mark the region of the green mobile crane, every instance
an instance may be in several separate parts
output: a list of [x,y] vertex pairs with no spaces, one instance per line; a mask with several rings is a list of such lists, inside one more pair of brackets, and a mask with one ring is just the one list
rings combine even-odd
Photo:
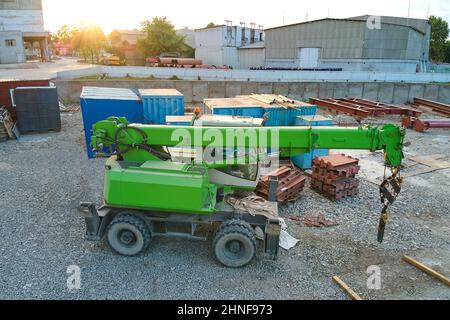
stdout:
[[380,239],[387,217],[387,206],[393,202],[400,189],[400,179],[397,174],[403,157],[404,130],[397,125],[386,124],[380,127],[361,126],[356,128],[327,127],[224,127],[170,126],[131,124],[124,118],[112,117],[94,124],[91,146],[98,154],[110,156],[105,165],[104,192],[104,205],[97,208],[93,203],[80,203],[80,210],[84,212],[87,230],[86,240],[99,241],[105,234],[111,248],[119,254],[131,256],[140,254],[146,250],[153,236],[177,236],[205,240],[214,231],[213,250],[218,261],[229,267],[241,267],[250,262],[256,254],[256,239],[255,228],[260,227],[264,234],[264,252],[269,259],[277,258],[280,230],[280,221],[278,217],[263,213],[254,215],[236,210],[224,201],[225,196],[237,190],[254,190],[259,179],[260,169],[259,164],[266,148],[278,148],[280,156],[289,156],[308,152],[312,149],[351,149],[384,150],[386,164],[391,168],[393,175],[384,181],[381,189],[381,198],[384,205],[380,222]]

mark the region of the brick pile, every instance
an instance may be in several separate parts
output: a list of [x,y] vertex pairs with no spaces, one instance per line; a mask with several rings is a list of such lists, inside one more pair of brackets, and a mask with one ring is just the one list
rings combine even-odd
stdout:
[[355,177],[361,167],[358,166],[359,160],[342,154],[339,155],[333,155],[322,157],[317,157],[313,160],[313,164],[311,182],[311,188],[316,191],[332,199],[339,200],[346,197],[356,195],[358,192],[359,180]]
[[276,195],[277,202],[283,202],[291,200],[296,198],[303,189],[305,184],[306,178],[299,170],[292,168],[288,166],[283,166],[270,173],[261,177],[256,189],[256,193],[264,198],[268,199],[269,193],[269,177],[273,176],[278,178],[278,185]]

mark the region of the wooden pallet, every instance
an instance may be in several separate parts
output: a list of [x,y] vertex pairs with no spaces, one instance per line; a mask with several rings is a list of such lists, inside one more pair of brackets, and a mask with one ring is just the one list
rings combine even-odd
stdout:
[[15,137],[13,130],[14,126],[14,122],[10,114],[6,108],[4,107],[0,107],[0,141],[3,141],[8,139],[9,138],[14,139]]

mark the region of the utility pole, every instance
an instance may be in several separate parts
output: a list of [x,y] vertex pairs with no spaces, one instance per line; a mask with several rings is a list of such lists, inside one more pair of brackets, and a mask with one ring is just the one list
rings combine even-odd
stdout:
[[409,25],[410,11],[411,5],[411,1],[409,1],[408,6],[408,11],[407,22],[408,27]]

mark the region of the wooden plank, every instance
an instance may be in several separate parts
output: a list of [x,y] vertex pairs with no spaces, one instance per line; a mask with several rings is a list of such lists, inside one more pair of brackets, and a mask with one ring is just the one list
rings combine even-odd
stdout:
[[412,157],[408,158],[413,161],[430,167],[443,168],[447,168],[450,164],[450,162],[441,160],[448,157],[447,156],[439,154],[434,155],[426,156]]
[[419,269],[441,281],[448,286],[450,286],[450,279],[441,274],[427,266],[410,257],[404,254],[403,259],[403,260]]
[[20,137],[20,133],[17,123],[15,123],[12,129],[12,131],[15,137],[15,139],[19,139]]
[[333,281],[339,285],[351,298],[353,300],[364,300],[355,292],[344,282],[337,276],[333,276]]
[[13,126],[12,119],[11,120],[9,116],[4,119],[4,126],[10,138],[14,138],[14,135],[12,131]]

